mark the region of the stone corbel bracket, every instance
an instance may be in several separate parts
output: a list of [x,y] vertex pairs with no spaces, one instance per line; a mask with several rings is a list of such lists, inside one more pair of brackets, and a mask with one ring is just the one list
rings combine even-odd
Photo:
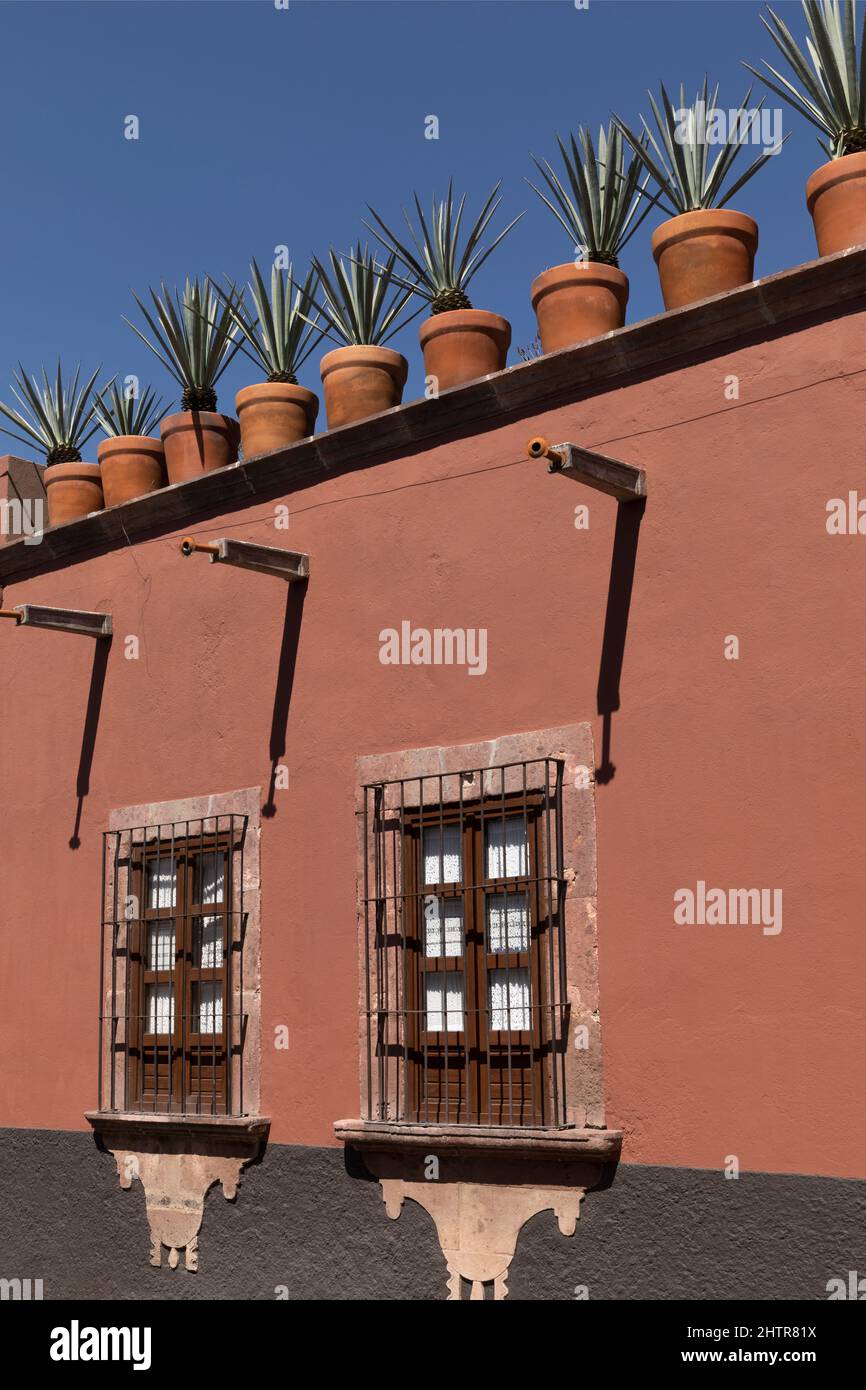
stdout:
[[521,1130],[449,1126],[425,1126],[345,1119],[335,1125],[336,1136],[362,1156],[365,1166],[380,1181],[387,1215],[396,1221],[406,1199],[415,1201],[432,1217],[448,1270],[448,1301],[461,1300],[463,1281],[471,1285],[470,1300],[484,1300],[484,1285],[491,1285],[495,1301],[508,1297],[507,1276],[523,1224],[542,1211],[553,1210],[563,1236],[573,1236],[585,1192],[599,1183],[606,1165],[617,1162],[623,1137],[619,1132],[599,1129]]
[[192,1273],[198,1269],[198,1237],[203,1217],[205,1195],[218,1181],[227,1200],[234,1200],[243,1167],[257,1157],[266,1140],[270,1122],[268,1118],[240,1118],[130,1114],[95,1112],[85,1115],[103,1148],[114,1155],[121,1188],[129,1189],[137,1178],[144,1188],[151,1243],[150,1265],[161,1266],[163,1246],[168,1249],[168,1267],[176,1269],[183,1250],[185,1268]]

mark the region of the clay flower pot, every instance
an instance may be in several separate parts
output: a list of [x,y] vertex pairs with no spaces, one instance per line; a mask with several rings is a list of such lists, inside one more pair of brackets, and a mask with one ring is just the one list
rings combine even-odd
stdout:
[[279,449],[310,436],[314,431],[319,402],[314,393],[296,384],[280,382],[265,382],[247,387],[238,392],[235,402],[240,425],[241,439],[245,459]]
[[866,153],[854,153],[829,161],[817,169],[807,181],[806,190],[807,207],[812,217],[819,255],[824,256],[866,243]]
[[536,316],[543,353],[549,353],[600,336],[624,325],[629,289],[629,279],[618,268],[599,263],[579,262],[560,265],[542,272],[531,285],[531,303]]
[[324,389],[328,426],[334,428],[374,415],[400,404],[408,370],[408,363],[402,355],[388,348],[368,345],[352,345],[331,350],[321,359],[320,371]]
[[183,411],[163,419],[160,428],[169,482],[173,484],[189,480],[237,461],[239,438],[238,422],[231,417],[208,411]]
[[162,487],[165,482],[165,463],[163,447],[159,439],[138,435],[120,435],[106,438],[99,446],[97,452],[102,481],[105,506],[112,507],[145,495]]
[[747,215],[726,209],[702,209],[682,214],[664,222],[654,231],[651,244],[659,275],[665,308],[671,310],[739,287],[753,280],[754,261],[758,243],[757,223]]
[[49,519],[51,527],[81,518],[93,512],[102,510],[104,505],[100,469],[99,465],[84,462],[49,464],[45,469],[43,478],[46,489]]
[[444,390],[504,369],[511,338],[511,327],[508,321],[499,315],[485,310],[461,309],[433,315],[420,325],[419,334],[427,376],[436,378],[438,391]]

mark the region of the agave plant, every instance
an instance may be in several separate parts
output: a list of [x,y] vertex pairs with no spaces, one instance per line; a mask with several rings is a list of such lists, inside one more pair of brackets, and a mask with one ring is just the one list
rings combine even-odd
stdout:
[[[391,254],[383,266],[378,264],[369,249],[359,243],[347,259],[337,255],[332,249],[329,253],[331,274],[317,257],[312,259],[312,266],[320,282],[321,298],[310,300],[322,320],[321,331],[324,336],[347,345],[383,345],[416,315],[400,317],[415,287],[404,288],[394,277],[395,254]],[[302,317],[314,328],[319,324],[302,313]]]
[[107,436],[151,436],[165,412],[164,398],[157,398],[152,387],[148,386],[139,397],[118,390],[117,383],[113,380],[95,394],[93,411],[94,417]]
[[124,320],[159,359],[182,387],[181,406],[182,411],[215,411],[217,402],[216,383],[239,349],[240,343],[233,314],[239,303],[238,293],[233,291],[221,299],[207,279],[201,282],[197,279],[186,282],[182,299],[176,289],[172,296],[163,282],[161,296],[150,290],[155,318],[133,291],[133,295],[153,335],[153,340],[141,332],[133,322],[124,316]]
[[[691,106],[686,103],[684,86],[680,87],[679,107],[674,109],[663,83],[661,87],[661,111],[652,94],[648,94],[658,132],[658,140],[642,115],[642,135],[635,134],[615,113],[612,119],[659,189],[658,204],[671,216],[695,210],[724,206],[785,142],[764,150],[730,186],[726,186],[733,165],[760,114],[763,101],[749,109],[751,87],[734,113],[718,106],[718,83],[710,97],[706,75],[701,89]],[[726,132],[712,165],[708,159],[711,140],[707,133],[720,128]]]
[[775,81],[746,62],[744,66],[828,137],[829,142],[819,139],[819,144],[831,160],[866,150],[866,15],[861,30],[859,59],[857,49],[857,0],[827,0],[801,0],[809,32],[806,38],[808,58],[798,46],[784,23],[768,5],[769,19],[760,16],[764,26],[802,86],[796,86],[763,59],[764,66]]
[[269,294],[257,263],[253,260],[250,267],[251,279],[248,285],[254,313],[249,312],[231,280],[228,295],[215,286],[221,299],[232,305],[232,317],[240,336],[239,343],[241,351],[263,369],[269,382],[297,383],[297,372],[325,333],[318,321],[307,318],[304,314],[315,306],[313,297],[318,278],[315,268],[310,271],[303,286],[292,291],[294,287],[291,263],[285,272],[273,264]]
[[465,202],[464,194],[455,212],[451,180],[446,196],[442,201],[432,198],[430,225],[426,222],[417,193],[414,197],[418,220],[418,229],[414,228],[406,209],[402,209],[415,251],[399,240],[375,210],[367,205],[379,229],[368,222],[364,224],[409,274],[392,276],[396,283],[412,290],[430,304],[432,314],[473,307],[465,290],[481,266],[524,214],[519,214],[487,247],[482,246],[482,239],[502,200],[498,195],[501,182],[493,188],[475,222],[466,234],[461,248],[461,225]]
[[85,384],[79,387],[80,366],[76,366],[72,382],[64,383],[59,361],[55,381],[50,383],[43,365],[41,388],[36,377],[28,378],[21,365],[13,375],[16,385],[12,390],[24,414],[0,402],[0,412],[23,433],[0,426],[0,430],[44,453],[47,465],[81,461],[81,449],[99,427],[94,421],[93,387],[101,369],[97,368]]
[[641,199],[650,177],[648,170],[639,184],[644,165],[634,151],[625,165],[625,146],[619,129],[612,124],[607,131],[600,127],[597,156],[589,129],[578,128],[579,149],[574,134],[570,135],[570,149],[556,136],[565,171],[566,183],[562,182],[548,161],[531,156],[546,183],[554,201],[528,179],[529,185],[555,216],[576,248],[582,261],[618,266],[618,256],[652,208],[654,200],[649,200],[638,215]]

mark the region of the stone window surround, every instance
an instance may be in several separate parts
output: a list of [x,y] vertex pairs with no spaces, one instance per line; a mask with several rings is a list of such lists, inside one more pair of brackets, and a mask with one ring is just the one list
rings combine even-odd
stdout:
[[[145,803],[112,810],[109,819],[109,831],[126,831],[135,827],[201,820],[208,817],[235,815],[247,817],[243,864],[244,931],[243,936],[243,997],[238,1001],[246,1021],[243,1030],[243,1075],[244,1115],[239,1117],[190,1114],[174,1116],[154,1115],[134,1111],[127,1114],[103,1108],[103,1096],[98,1099],[99,1109],[86,1116],[97,1131],[110,1128],[113,1134],[125,1123],[139,1134],[148,1128],[161,1135],[198,1133],[203,1137],[216,1128],[226,1137],[236,1130],[238,1139],[250,1133],[249,1119],[260,1118],[261,1049],[260,982],[261,926],[260,915],[260,849],[262,788],[256,787],[229,792],[156,803]],[[106,940],[104,1016],[112,1016],[110,956],[111,942]],[[107,1029],[103,1039],[103,1066],[104,1086],[111,1062],[111,1040]]]
[[[114,1157],[121,1189],[129,1190],[136,1179],[143,1186],[150,1242],[150,1263],[157,1268],[163,1264],[163,1250],[168,1250],[168,1269],[178,1270],[182,1251],[185,1271],[193,1274],[199,1267],[199,1237],[207,1192],[218,1183],[227,1201],[235,1200],[244,1166],[255,1159],[267,1139],[271,1120],[259,1114],[261,1065],[260,972],[260,845],[262,788],[256,787],[214,795],[125,807],[111,812],[108,828],[112,831],[234,814],[247,816],[243,863],[243,992],[239,1002],[247,1023],[243,1030],[244,1116],[178,1115],[100,1110],[86,1114],[101,1148]],[[103,1011],[111,1017],[111,973],[106,971]],[[105,1053],[102,1074],[107,1075]]]
[[[578,1157],[578,1151],[602,1153],[598,1146],[587,1142],[605,1128],[597,970],[596,905],[597,896],[594,753],[591,725],[580,723],[444,747],[429,747],[361,757],[357,760],[357,946],[359,974],[359,1075],[361,1115],[369,1115],[366,1066],[363,870],[366,851],[363,834],[363,786],[377,783],[454,773],[468,768],[490,768],[540,758],[562,758],[565,764],[562,797],[564,875],[567,883],[564,922],[568,1015],[566,1027],[566,1129],[553,1131],[502,1126],[493,1131],[474,1126],[424,1125],[356,1119],[336,1121],[335,1133],[342,1142],[365,1149],[403,1148],[407,1153],[435,1137],[443,1147],[466,1149],[463,1137],[471,1128],[479,1149],[504,1149],[514,1155],[530,1150],[539,1157]],[[618,1136],[605,1132],[604,1162],[618,1152]],[[587,1047],[575,1047],[576,1029],[586,1028]]]
[[[352,1119],[335,1122],[335,1135],[380,1184],[387,1217],[397,1221],[407,1200],[423,1208],[433,1221],[447,1272],[448,1301],[460,1300],[468,1283],[471,1299],[507,1299],[509,1270],[523,1225],[540,1213],[552,1210],[562,1236],[574,1236],[584,1196],[618,1160],[623,1135],[604,1126],[597,968],[596,913],[597,886],[594,767],[595,761],[591,725],[579,723],[466,744],[399,751],[358,758],[356,782],[358,839],[357,900],[359,987],[359,1090],[363,1115],[367,1115],[363,871],[367,853],[363,820],[364,786],[549,758],[564,759],[562,802],[565,896],[564,922],[568,1010],[565,1028],[566,1128],[551,1129],[503,1126],[444,1125]],[[574,1047],[580,1027],[586,1027],[587,1047]]]

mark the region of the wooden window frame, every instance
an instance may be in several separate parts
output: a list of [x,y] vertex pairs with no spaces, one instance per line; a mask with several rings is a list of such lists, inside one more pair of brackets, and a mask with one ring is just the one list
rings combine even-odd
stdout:
[[[223,832],[203,832],[135,845],[132,864],[133,893],[139,905],[139,915],[130,925],[129,971],[127,981],[127,1016],[130,1021],[128,1044],[128,1084],[131,1107],[152,1113],[201,1114],[228,1114],[229,1105],[229,1012],[231,1008],[230,958],[232,947],[232,838]],[[221,1029],[207,1034],[192,1028],[196,990],[204,982],[221,986]],[[173,1026],[169,1032],[146,1032],[147,985],[169,985],[172,989]],[[213,903],[197,901],[194,893],[204,855],[222,854],[223,886],[221,901]],[[148,866],[169,859],[173,864],[174,903],[168,907],[148,906]],[[172,962],[167,970],[148,966],[151,925],[162,922],[175,924]],[[201,951],[203,918],[217,919],[222,923],[220,964],[212,968],[194,964]]]
[[[504,1126],[537,1126],[547,1123],[549,1071],[542,1021],[546,1000],[546,955],[549,915],[541,901],[545,880],[540,832],[544,808],[544,795],[533,791],[518,791],[454,803],[404,810],[401,840],[404,926],[404,992],[409,1066],[407,1103],[408,1119],[417,1123],[447,1123]],[[530,1028],[492,1029],[490,975],[495,971],[528,970]],[[487,836],[491,825],[526,819],[527,873],[492,877],[487,874]],[[522,893],[527,896],[529,945],[526,951],[490,950],[488,901],[502,895],[506,901],[504,924],[507,945],[507,898]],[[453,883],[424,883],[424,830],[461,826],[461,879]],[[444,916],[440,916],[442,956],[425,955],[425,900],[432,895],[440,901],[462,901],[463,954],[447,957]],[[442,1030],[427,1030],[427,977],[455,973],[463,975],[463,1029],[448,1030],[447,985],[442,990]],[[445,1078],[444,1100],[441,1083],[431,1098],[431,1080],[441,1069]]]

